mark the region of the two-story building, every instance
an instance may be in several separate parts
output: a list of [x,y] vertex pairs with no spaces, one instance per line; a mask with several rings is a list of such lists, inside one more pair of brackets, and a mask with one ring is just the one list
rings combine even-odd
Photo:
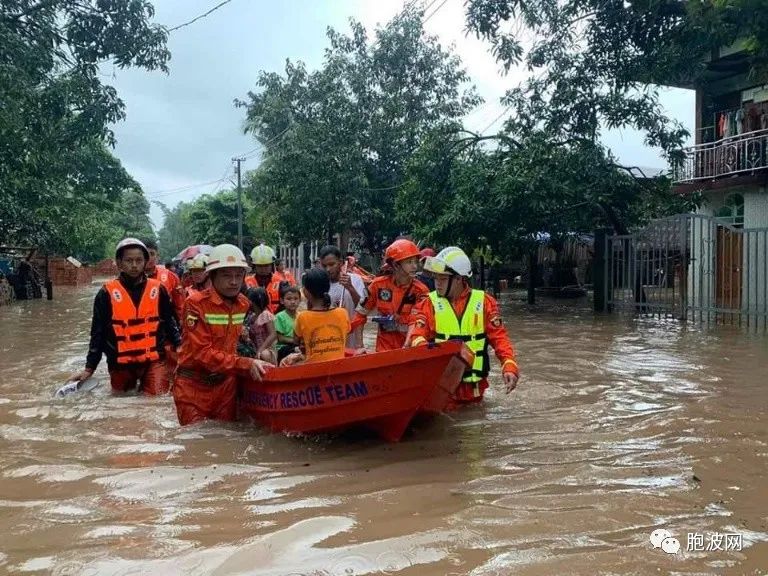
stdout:
[[703,194],[704,202],[691,224],[689,243],[688,298],[693,311],[719,312],[738,311],[751,319],[766,324],[768,309],[768,83],[762,84],[749,79],[749,58],[741,42],[733,46],[715,51],[708,60],[706,71],[694,85],[678,86],[696,90],[695,145],[686,149],[684,163],[675,169],[673,175],[673,191],[682,194],[698,191]]

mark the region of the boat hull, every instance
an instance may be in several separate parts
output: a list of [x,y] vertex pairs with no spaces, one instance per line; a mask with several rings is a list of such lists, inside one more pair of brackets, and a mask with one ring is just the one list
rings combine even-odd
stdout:
[[239,400],[241,412],[275,432],[312,433],[335,431],[355,426],[365,426],[390,442],[399,440],[416,413],[438,413],[444,410],[460,382],[463,372],[472,362],[472,352],[460,342],[445,342],[437,345],[367,354],[336,361],[312,363],[270,370],[261,382],[249,381],[244,383]]

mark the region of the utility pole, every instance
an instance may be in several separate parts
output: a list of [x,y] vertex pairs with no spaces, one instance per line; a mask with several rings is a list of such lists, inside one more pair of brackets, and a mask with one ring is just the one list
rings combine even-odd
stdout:
[[237,212],[238,234],[238,246],[241,251],[243,250],[243,236],[242,227],[243,223],[242,206],[241,170],[241,164],[245,159],[241,157],[236,157],[231,160],[236,163],[237,181]]

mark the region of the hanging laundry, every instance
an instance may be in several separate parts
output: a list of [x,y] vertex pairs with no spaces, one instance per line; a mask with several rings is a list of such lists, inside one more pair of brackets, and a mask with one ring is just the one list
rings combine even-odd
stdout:
[[742,107],[735,112],[734,117],[735,122],[734,129],[734,135],[741,134],[745,132],[744,125],[745,116],[745,112]]

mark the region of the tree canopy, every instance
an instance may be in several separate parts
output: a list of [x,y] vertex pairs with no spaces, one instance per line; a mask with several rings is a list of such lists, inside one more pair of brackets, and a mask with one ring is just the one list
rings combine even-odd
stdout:
[[522,248],[543,231],[555,238],[569,232],[585,232],[606,224],[621,234],[649,219],[692,209],[699,199],[695,195],[684,198],[673,196],[668,177],[648,178],[635,166],[622,164],[600,141],[605,128],[634,128],[645,134],[645,144],[657,149],[672,164],[679,161],[688,131],[677,121],[665,115],[655,83],[693,82],[703,72],[704,60],[695,58],[741,32],[715,33],[714,21],[721,17],[737,22],[710,3],[711,11],[696,10],[696,5],[670,1],[647,3],[606,3],[599,0],[469,0],[467,4],[467,29],[488,41],[495,56],[506,69],[520,65],[529,73],[525,81],[509,89],[504,98],[506,118],[498,134],[476,134],[460,129],[435,132],[428,146],[419,151],[411,161],[409,184],[401,190],[397,203],[402,217],[413,223],[418,234],[443,243],[458,235],[470,248],[488,241],[503,253]]
[[424,32],[423,12],[410,6],[377,32],[372,42],[361,24],[351,21],[349,36],[329,29],[329,44],[322,68],[310,73],[302,63],[287,62],[283,76],[274,72],[261,72],[257,81],[257,90],[249,93],[246,100],[236,102],[246,110],[246,132],[252,133],[264,148],[263,163],[251,180],[251,191],[259,204],[267,205],[277,212],[277,221],[291,241],[327,239],[335,233],[357,232],[369,251],[378,251],[383,243],[394,238],[405,225],[397,220],[394,205],[397,189],[404,183],[408,161],[431,130],[447,122],[458,120],[481,100],[467,84],[468,78],[457,57]]
[[105,229],[109,216],[142,191],[108,149],[114,143],[110,126],[124,117],[124,105],[113,88],[100,82],[98,64],[109,61],[119,68],[135,66],[151,70],[165,70],[170,55],[166,48],[167,32],[161,27],[150,23],[154,11],[151,3],[142,0],[6,0],[0,4],[0,111],[0,243],[31,243],[60,251],[83,251],[92,256],[96,250],[95,243],[107,241],[117,228]]

